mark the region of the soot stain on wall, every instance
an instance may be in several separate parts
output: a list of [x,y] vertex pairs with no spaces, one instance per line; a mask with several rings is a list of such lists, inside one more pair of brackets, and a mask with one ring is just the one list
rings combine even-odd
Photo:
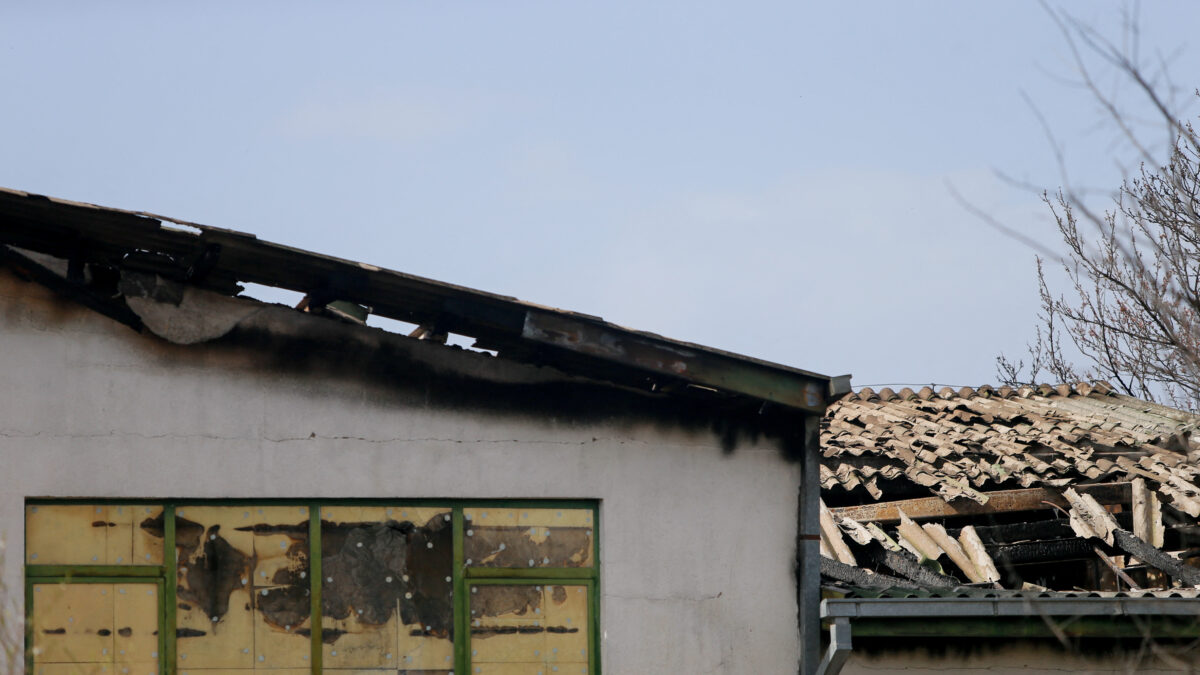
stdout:
[[379,339],[371,333],[362,349],[346,350],[344,325],[302,336],[276,334],[267,329],[239,326],[209,344],[213,348],[238,349],[247,348],[266,356],[257,362],[272,371],[297,374],[327,382],[345,378],[347,373],[394,393],[397,402],[500,415],[516,415],[561,423],[649,424],[661,428],[676,428],[711,433],[725,452],[731,453],[743,443],[753,443],[764,437],[776,439],[783,456],[791,462],[800,459],[802,445],[798,437],[803,415],[787,408],[744,397],[721,395],[670,396],[634,386],[618,386],[581,378],[530,382],[495,382],[485,377],[486,362],[479,361],[480,377],[433,365],[396,342],[409,339],[398,335]]

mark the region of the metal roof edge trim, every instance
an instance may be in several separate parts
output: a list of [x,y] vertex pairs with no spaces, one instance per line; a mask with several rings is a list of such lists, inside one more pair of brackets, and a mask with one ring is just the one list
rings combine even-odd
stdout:
[[820,611],[822,619],[850,618],[897,619],[948,617],[1023,617],[1060,616],[1185,616],[1200,617],[1200,601],[1188,598],[1050,598],[888,598],[822,599]]

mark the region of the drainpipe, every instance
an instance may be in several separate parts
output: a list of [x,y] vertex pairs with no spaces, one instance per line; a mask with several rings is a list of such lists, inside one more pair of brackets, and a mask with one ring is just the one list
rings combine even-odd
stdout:
[[819,669],[821,618],[819,532],[819,429],[820,417],[806,414],[804,421],[804,430],[799,497],[797,601],[799,609],[800,649],[800,675],[815,675]]
[[830,642],[823,658],[816,671],[817,675],[837,675],[847,660],[852,649],[851,626],[848,617],[837,617],[830,627]]

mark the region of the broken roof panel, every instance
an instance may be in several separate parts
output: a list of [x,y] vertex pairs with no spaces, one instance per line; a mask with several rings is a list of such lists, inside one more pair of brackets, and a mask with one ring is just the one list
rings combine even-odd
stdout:
[[1200,447],[1190,441],[1198,416],[1117,394],[1105,383],[1012,388],[860,390],[832,404],[823,421],[821,483],[826,509],[822,538],[830,554],[821,567],[825,582],[837,588],[893,588],[902,593],[945,592],[963,588],[1057,590],[1175,589],[1200,586],[1200,504]]
[[1164,498],[1191,511],[1190,502],[1200,494],[1195,482],[1200,469],[1189,460],[1190,436],[1200,418],[1115,393],[1108,385],[1079,385],[951,390],[862,390],[845,397],[831,407],[822,428],[823,465],[821,487],[834,493],[863,487],[878,499],[881,494],[880,481],[909,481],[949,500],[964,498],[986,504],[984,491],[1020,487],[1058,487],[1079,482],[1119,482],[1142,476],[1158,482]]

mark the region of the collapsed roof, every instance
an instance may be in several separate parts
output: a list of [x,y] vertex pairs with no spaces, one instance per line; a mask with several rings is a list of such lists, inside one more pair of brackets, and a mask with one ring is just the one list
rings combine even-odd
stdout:
[[1169,591],[1200,586],[1200,479],[1200,446],[1190,440],[1200,417],[1117,393],[1104,382],[1015,388],[860,390],[832,404],[822,422],[822,580],[833,594],[942,594],[1000,588],[1033,591]]

